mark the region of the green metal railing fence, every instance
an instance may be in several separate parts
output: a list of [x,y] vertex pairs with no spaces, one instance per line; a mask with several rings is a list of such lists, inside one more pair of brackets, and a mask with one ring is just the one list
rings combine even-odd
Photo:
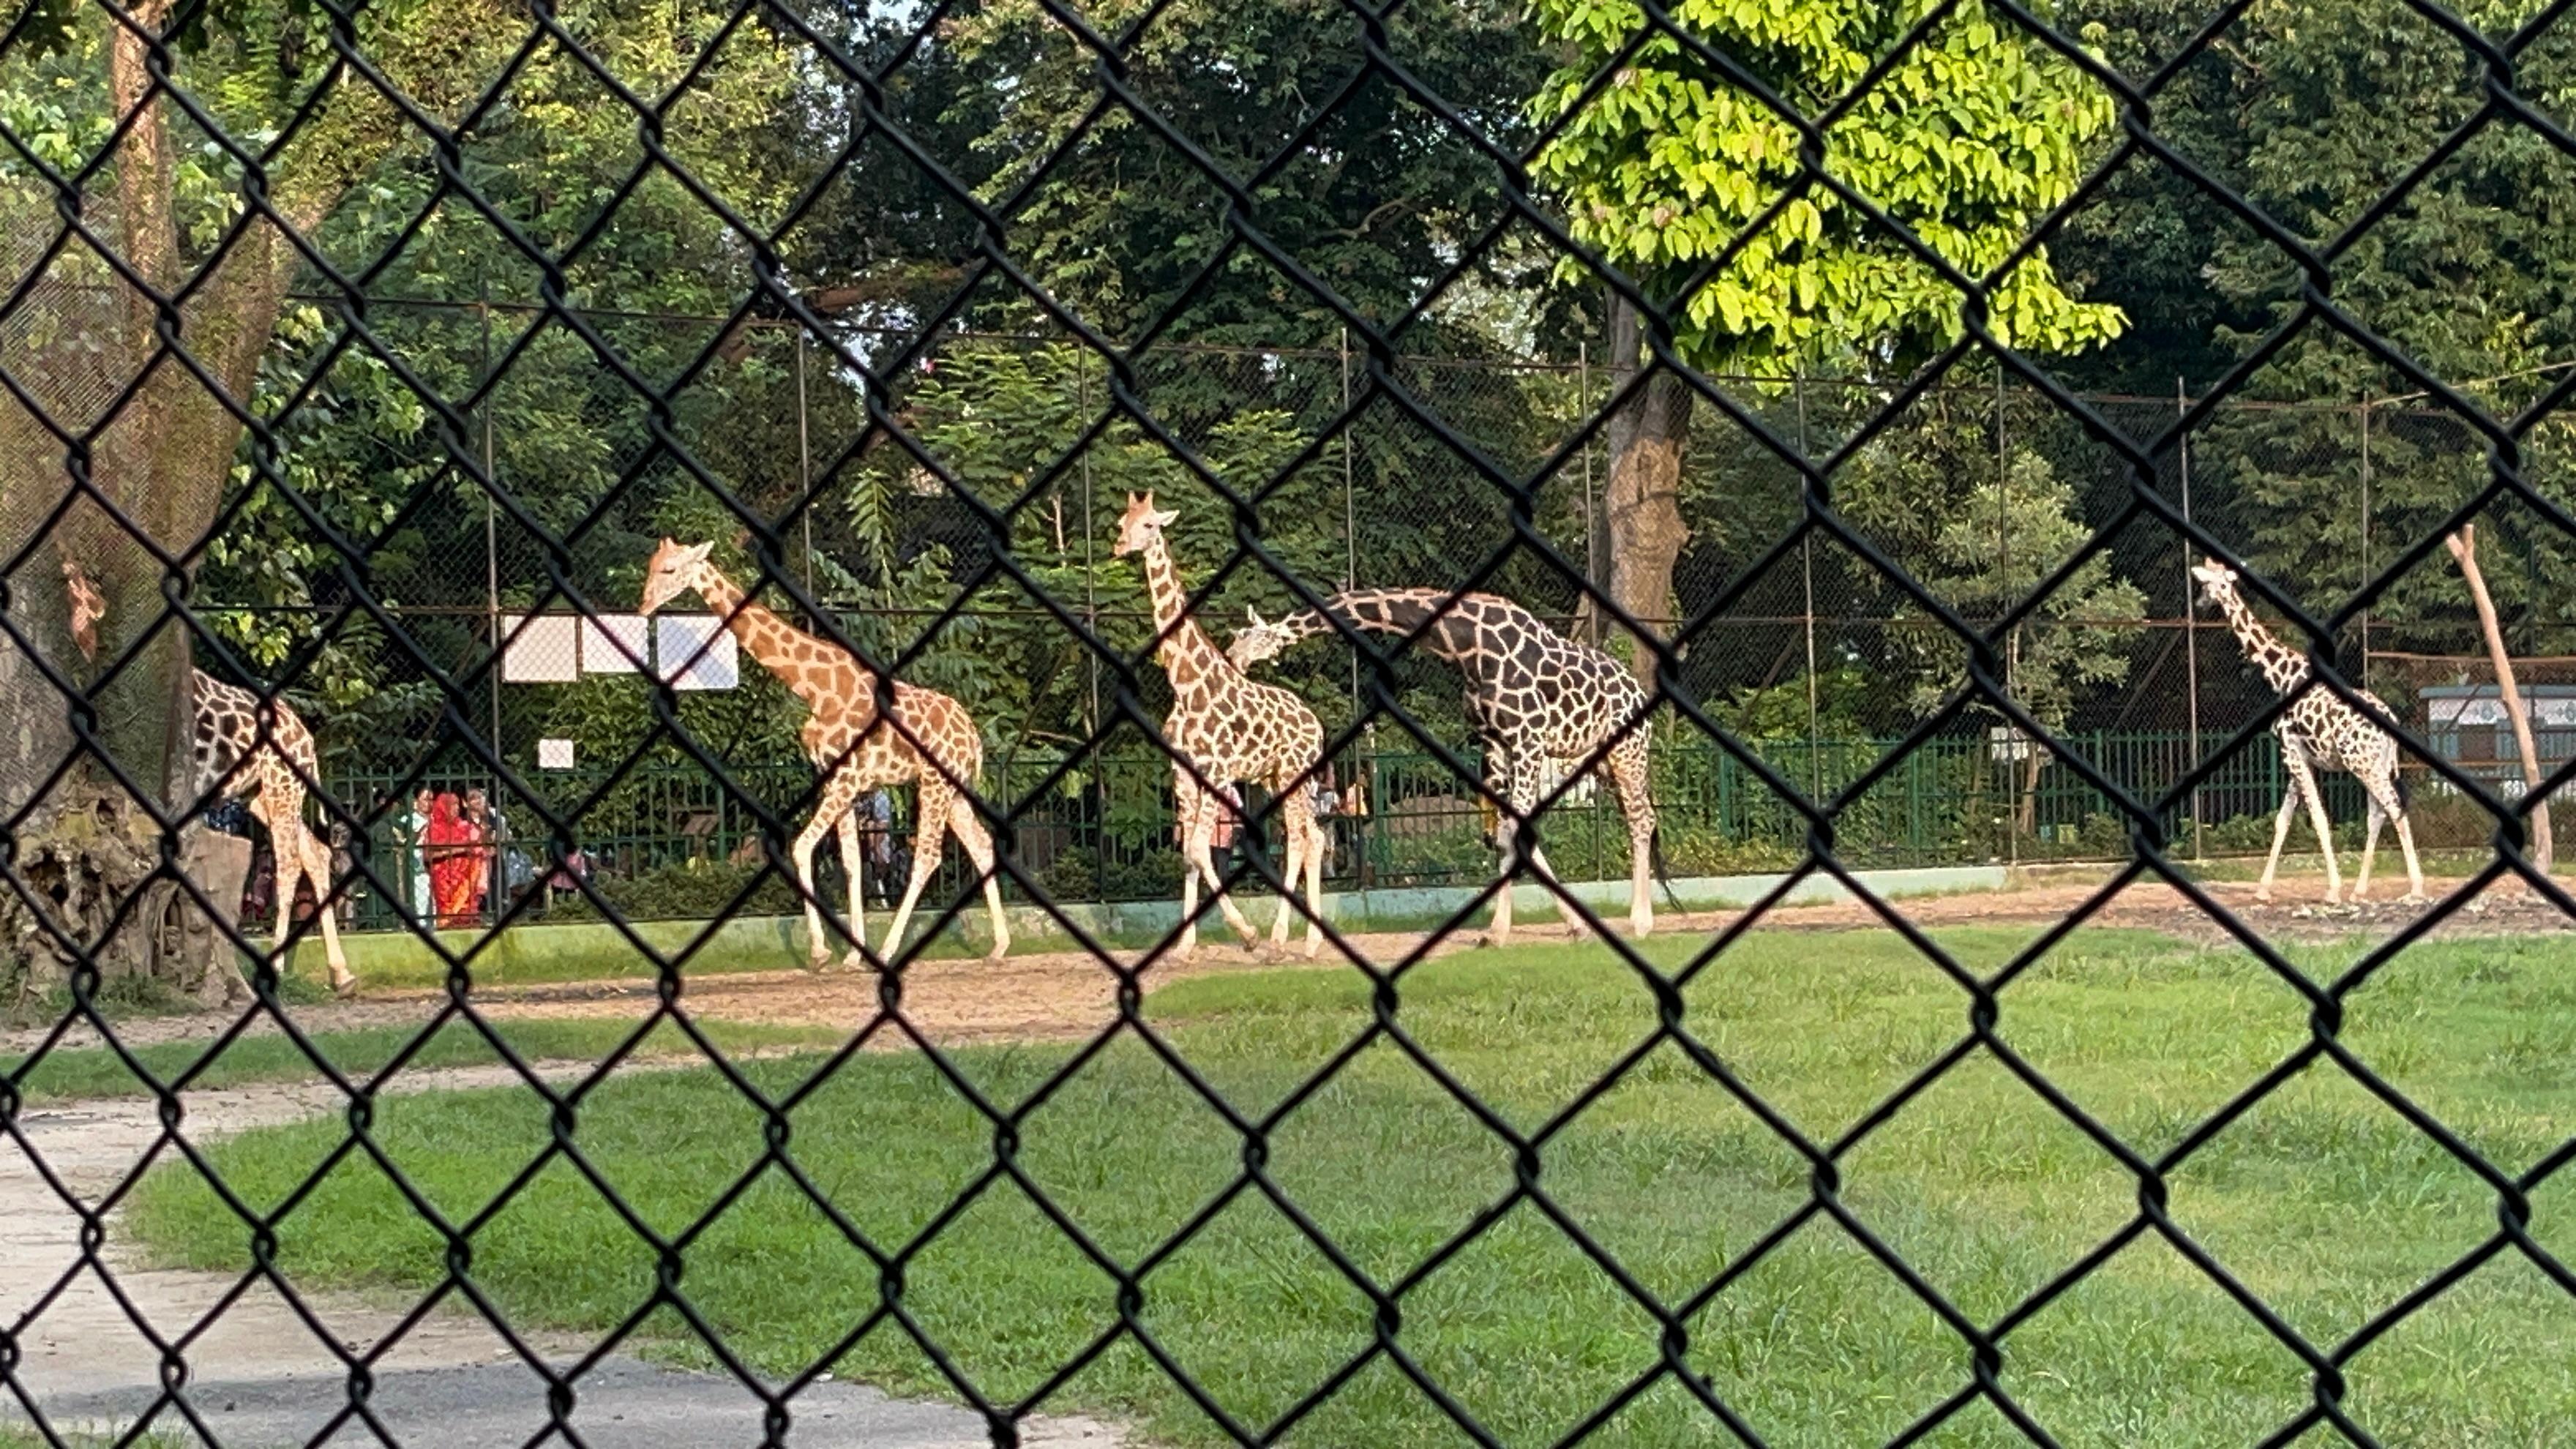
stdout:
[[[1931,740],[1838,817],[1838,854],[1857,865],[1900,866],[2089,858],[2122,853],[2126,831],[2110,803],[2072,772],[2044,762],[2035,773],[1981,736]],[[553,811],[582,810],[582,844],[597,887],[631,917],[715,916],[751,887],[744,909],[792,910],[794,894],[767,866],[757,813],[697,768],[642,766],[614,779],[594,770],[531,772],[525,777]],[[1038,794],[1060,759],[1024,753],[988,771],[986,790],[1018,818],[1010,840],[1019,862],[1059,900],[1154,899],[1178,889],[1167,766],[1150,757],[1099,758]],[[1336,761],[1336,779],[1365,781],[1366,815],[1332,819],[1328,883],[1338,888],[1474,883],[1492,867],[1479,800],[1426,752],[1373,752]],[[1675,876],[1768,871],[1795,861],[1805,837],[1804,817],[1731,754],[1704,740],[1659,743],[1654,762],[1662,850]],[[346,772],[328,778],[335,798],[378,819],[363,847],[399,895],[415,870],[391,794],[407,787],[491,791],[514,835],[496,845],[486,902],[524,888],[543,891],[556,863],[550,844],[515,829],[537,813],[489,779],[435,774],[414,783],[382,773]],[[2198,794],[2201,821],[2221,828],[2212,850],[2268,843],[2248,822],[2267,823],[2283,790],[2277,744],[2266,734],[2234,757]],[[1543,825],[1552,863],[1568,879],[1623,879],[1628,871],[1625,828],[1611,793],[1563,801]],[[2087,732],[2064,741],[2134,793],[2160,794],[2190,766],[2195,742],[2186,734]],[[1837,794],[1897,745],[1890,740],[1756,741],[1751,748],[1781,777],[1809,790]],[[813,776],[804,762],[749,762],[731,767],[747,794],[779,818],[793,819]],[[351,905],[352,924],[363,929],[396,925],[396,903],[371,889]],[[2358,820],[2362,802],[2350,779],[2328,777],[2337,819]],[[909,800],[899,791],[891,802],[900,871],[910,849]],[[587,903],[559,894],[538,904],[555,913],[588,911]],[[934,890],[958,890],[961,861],[946,860]],[[825,891],[839,891],[837,852],[824,850]],[[2188,810],[2165,823],[2174,839],[2191,844]]]

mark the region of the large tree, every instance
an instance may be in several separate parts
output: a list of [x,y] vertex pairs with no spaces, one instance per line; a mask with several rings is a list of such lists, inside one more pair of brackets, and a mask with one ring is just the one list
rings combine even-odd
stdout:
[[[171,602],[188,601],[226,498],[293,471],[294,417],[280,407],[303,381],[298,368],[265,377],[309,243],[351,273],[382,260],[427,210],[431,227],[486,228],[438,179],[433,143],[334,49],[332,16],[289,0],[199,8],[142,0],[113,20],[105,7],[49,6],[23,27],[0,98],[12,145],[0,148],[0,211],[19,242],[25,218],[45,216],[44,243],[12,251],[18,266],[47,265],[42,282],[0,330],[1,360],[45,415],[0,403],[0,545],[14,551],[44,528],[54,556],[85,571],[106,599],[93,662],[73,648],[62,588],[45,556],[11,580],[11,619],[49,667],[86,690],[96,713],[96,752],[76,752],[70,705],[23,651],[0,648],[0,696],[12,701],[10,728],[0,732],[0,808],[34,807],[14,833],[17,865],[34,898],[11,892],[9,945],[43,971],[91,954],[111,974],[169,974],[171,891],[148,884],[162,857],[157,812],[177,811],[193,792],[187,743],[192,643]],[[560,51],[548,49],[462,137],[468,177],[541,234],[548,203],[596,206],[604,191],[554,192],[562,176],[512,176],[507,159],[632,151],[637,119]],[[456,124],[533,26],[528,13],[506,1],[368,6],[348,35],[378,73],[429,116]],[[725,139],[775,103],[789,70],[779,41],[753,25],[738,28],[672,115],[673,146],[723,188],[735,149]],[[632,89],[658,98],[719,35],[720,18],[665,0],[644,6],[568,5],[554,13]],[[462,460],[468,440],[435,427],[419,443]],[[64,188],[102,150],[89,193]],[[36,923],[41,915],[81,945],[69,952]],[[244,412],[262,415],[262,432],[245,442]]]
[[[1535,105],[1545,121],[1575,110],[1534,168],[1560,191],[1573,232],[1639,281],[1669,314],[1679,359],[1706,370],[1785,379],[1802,367],[1870,377],[1900,373],[1961,333],[1961,297],[1953,285],[1862,211],[1802,177],[1797,127],[1667,33],[1625,50],[1648,22],[1634,0],[1538,0],[1537,23],[1566,59]],[[1826,167],[1972,277],[2001,266],[2036,217],[2068,195],[2114,113],[2110,96],[2009,21],[1974,3],[1957,6],[1858,100],[1827,134]],[[1859,0],[1682,0],[1667,11],[1689,33],[1809,116],[1830,107],[1935,7]],[[1672,570],[1687,536],[1677,501],[1691,397],[1673,373],[1658,370],[1612,429],[1613,458],[1606,492],[1611,600],[1642,621],[1672,616]],[[2080,349],[2117,333],[2117,309],[2079,301],[2060,285],[2043,248],[2003,278],[1990,299],[1990,325],[2010,345],[2043,350]],[[1611,365],[1627,376],[1649,363],[1646,328],[1624,295],[1610,301]],[[1725,267],[1682,296],[1682,282],[1741,242]],[[1588,94],[1595,77],[1612,66],[1607,86]]]

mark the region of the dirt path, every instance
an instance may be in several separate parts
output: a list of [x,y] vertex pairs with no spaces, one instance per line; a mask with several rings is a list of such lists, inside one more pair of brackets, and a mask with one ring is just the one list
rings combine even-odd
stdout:
[[[1114,1020],[1116,977],[1087,952],[1017,954],[1001,963],[964,959],[925,960],[910,969],[903,988],[903,1017],[923,1038],[943,1047],[1081,1038]],[[871,973],[786,970],[693,977],[685,982],[685,1008],[700,1019],[856,1028],[879,1013],[879,982]],[[2379,899],[2360,906],[2324,907],[2322,877],[2285,878],[2270,905],[2254,901],[2251,882],[2218,882],[2205,887],[2221,905],[2267,938],[2285,942],[2383,938],[2423,912],[2392,899],[2402,883],[2377,882]],[[1927,929],[1980,925],[2041,926],[2084,908],[2099,890],[2099,878],[2014,891],[1906,898],[1893,903],[1908,921]],[[639,1018],[658,1005],[657,985],[647,978],[487,988],[477,992],[478,1007],[495,1020],[586,1017]],[[2144,928],[2215,945],[2235,938],[2171,886],[2134,884],[2093,914],[2085,928]],[[296,1009],[298,1026],[314,1032],[423,1024],[445,1001],[440,991],[370,991],[358,1001],[314,1004]],[[2558,932],[2576,929],[2556,908],[2517,889],[2491,891],[2437,928],[2445,936]],[[1306,963],[1210,943],[1192,961],[1158,960],[1144,972],[1147,988],[1198,976]],[[1846,901],[1780,907],[1765,915],[1756,929],[1818,931],[1884,928],[1885,922],[1869,905]],[[224,1022],[183,1016],[134,1020],[118,1028],[129,1044],[199,1038],[221,1029]],[[1422,948],[1420,934],[1365,934],[1350,939],[1366,960],[1389,965]],[[1708,935],[1738,922],[1741,911],[1663,916],[1658,933]],[[1476,949],[1473,933],[1460,931],[1430,947],[1431,958]],[[1566,940],[1573,934],[1562,925],[1524,925],[1522,940]],[[0,1033],[0,1052],[27,1050],[40,1032]],[[910,1038],[881,1027],[870,1045],[899,1050]],[[2458,879],[2431,879],[2428,885],[2438,899],[2462,885]],[[66,1037],[64,1045],[89,1045],[96,1035],[83,1026]],[[1329,945],[1316,966],[1348,969]],[[1121,952],[1117,959],[1133,965],[1138,953]]]
[[[0,1320],[21,1355],[12,1378],[60,1430],[124,1426],[153,1406],[163,1381],[162,1355],[138,1321],[167,1341],[185,1340],[187,1398],[224,1445],[249,1449],[313,1442],[349,1401],[347,1367],[301,1315],[264,1280],[246,1289],[227,1275],[145,1268],[110,1214],[102,1250],[115,1290],[80,1260],[81,1217],[146,1163],[170,1152],[153,1103],[122,1099],[23,1111],[16,1126],[26,1145],[0,1140]],[[544,1383],[481,1318],[445,1309],[424,1317],[371,1364],[377,1383],[371,1403],[399,1443],[496,1449],[530,1443],[547,1425]],[[667,1371],[620,1354],[579,1381],[573,1422],[586,1443],[699,1449],[758,1441],[762,1405],[732,1379]],[[958,1449],[991,1443],[982,1419],[958,1408],[894,1400],[858,1384],[817,1383],[794,1401],[799,1445]],[[183,1132],[198,1146],[250,1128],[331,1113],[345,1104],[328,1086],[292,1084],[187,1093]],[[325,1331],[354,1354],[372,1354],[398,1326],[399,1313],[340,1293],[306,1297]],[[1067,1419],[1024,1425],[1025,1443],[1115,1449],[1122,1436],[1098,1422]],[[410,1092],[510,1084],[516,1076],[499,1066],[418,1071],[399,1078],[388,1090]],[[539,1337],[531,1346],[562,1369],[588,1347],[575,1339]],[[364,1426],[351,1422],[330,1443],[376,1442]],[[21,1412],[14,1398],[0,1401],[0,1423]]]

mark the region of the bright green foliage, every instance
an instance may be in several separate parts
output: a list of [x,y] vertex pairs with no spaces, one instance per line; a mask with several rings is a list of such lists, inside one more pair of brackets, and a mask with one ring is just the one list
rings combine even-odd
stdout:
[[[1973,2],[1961,5],[1827,133],[1826,166],[1964,273],[1980,277],[2002,264],[2038,215],[2067,196],[2115,115],[2111,96],[2002,17]],[[1663,34],[1654,36],[1538,157],[1535,174],[1563,190],[1573,230],[1622,267],[1670,282],[1724,252],[1800,177],[1798,130]],[[1960,335],[1961,300],[1955,286],[1875,223],[1824,189],[1812,186],[1761,227],[1722,271],[1685,301],[1683,343],[1695,361],[1714,368],[1780,376],[1799,366],[1872,371]],[[1728,55],[1810,116],[1834,103],[1931,8],[1918,0],[1890,7],[1870,0],[1680,0],[1669,13],[1695,37]],[[2117,308],[2075,300],[2052,271],[2044,249],[2007,275],[1991,299],[1992,326],[2013,346],[2069,352],[2116,336],[2123,323]],[[1539,0],[1539,26],[1573,55],[1534,102],[1541,120],[1554,121],[1645,20],[1634,0]]]

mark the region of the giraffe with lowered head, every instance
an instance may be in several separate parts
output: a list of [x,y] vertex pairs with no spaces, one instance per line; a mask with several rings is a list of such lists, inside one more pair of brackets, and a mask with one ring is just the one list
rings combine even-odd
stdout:
[[[1140,555],[1158,627],[1158,656],[1175,694],[1164,736],[1184,758],[1174,761],[1176,810],[1184,843],[1184,890],[1179,954],[1185,959],[1195,950],[1199,882],[1204,879],[1226,919],[1248,946],[1258,942],[1254,929],[1227,895],[1213,863],[1210,841],[1223,804],[1212,792],[1241,781],[1260,783],[1274,795],[1287,837],[1283,882],[1293,891],[1302,876],[1309,910],[1304,953],[1312,958],[1320,948],[1321,869],[1325,843],[1306,784],[1319,777],[1324,733],[1318,718],[1294,694],[1250,679],[1218,649],[1194,620],[1162,530],[1178,515],[1156,509],[1150,493],[1129,496],[1112,556]],[[1270,935],[1272,945],[1285,945],[1293,906],[1284,896]]]
[[[978,873],[993,930],[992,958],[1006,956],[1010,938],[998,886],[993,845],[968,796],[980,773],[982,743],[976,723],[957,700],[898,680],[892,687],[893,720],[880,714],[877,678],[844,647],[796,629],[750,597],[709,560],[711,544],[682,545],[665,537],[650,559],[639,611],[648,616],[681,593],[698,592],[750,656],[781,679],[812,711],[799,740],[826,779],[816,811],[790,847],[809,930],[809,964],[819,970],[831,955],[815,892],[812,858],[825,832],[836,831],[848,883],[850,929],[863,941],[865,932],[859,823],[853,807],[863,793],[881,786],[915,785],[917,832],[910,875],[879,954],[891,960],[918,900],[940,861],[946,836],[953,832]],[[866,958],[855,941],[843,964],[856,967]]]
[[[1655,858],[1657,819],[1649,782],[1650,698],[1629,670],[1605,653],[1562,636],[1521,606],[1493,594],[1420,588],[1370,588],[1335,594],[1318,610],[1305,610],[1265,622],[1255,610],[1229,643],[1228,656],[1245,669],[1308,637],[1348,628],[1413,639],[1421,650],[1456,665],[1466,681],[1465,712],[1483,747],[1487,791],[1508,804],[1512,819],[1495,818],[1492,842],[1501,853],[1505,887],[1496,893],[1487,941],[1507,942],[1513,928],[1509,879],[1515,872],[1517,827],[1555,793],[1567,772],[1581,770],[1575,796],[1603,775],[1614,784],[1632,843],[1630,930],[1642,938],[1654,927],[1647,873]],[[1533,848],[1531,865],[1552,882],[1544,855]]]
[[2211,558],[2190,570],[2223,615],[2248,656],[2276,693],[2298,696],[2274,726],[2288,783],[2256,899],[2270,901],[2274,877],[2294,813],[2304,802],[2325,859],[2328,903],[2340,902],[2342,889],[2331,824],[2316,777],[2318,769],[2343,769],[2357,776],[2370,803],[2365,840],[2352,900],[2366,898],[2376,843],[2384,821],[2393,821],[2409,874],[2408,902],[2425,898],[2423,879],[2407,813],[2407,795],[2400,771],[2393,712],[2375,694],[2357,691],[2368,713],[2321,687],[2311,686],[2308,658],[2277,639],[2238,593],[2236,571]]

